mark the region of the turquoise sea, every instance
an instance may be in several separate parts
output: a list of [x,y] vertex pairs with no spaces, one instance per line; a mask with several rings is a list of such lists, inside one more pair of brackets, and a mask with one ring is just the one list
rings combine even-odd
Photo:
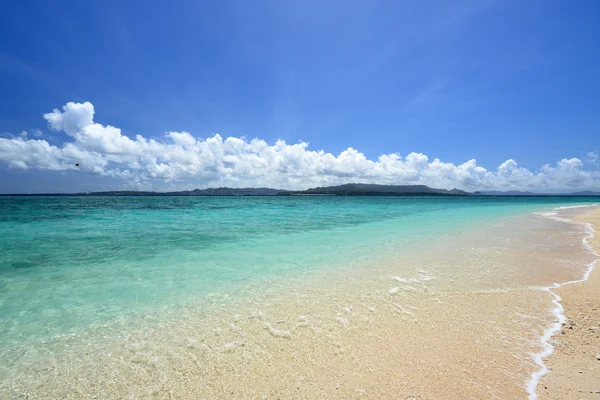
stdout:
[[[124,330],[134,330],[142,320],[144,329],[174,329],[160,319],[161,311],[185,310],[179,314],[195,319],[173,337],[186,336],[209,324],[201,322],[215,306],[231,316],[227,303],[243,304],[246,299],[284,287],[295,278],[294,294],[286,308],[301,307],[303,277],[313,273],[326,279],[322,287],[336,289],[336,282],[327,282],[327,270],[358,280],[356,271],[367,277],[372,266],[387,263],[386,270],[395,271],[394,264],[406,263],[401,277],[379,271],[363,294],[355,294],[353,303],[383,301],[404,316],[413,318],[414,309],[388,299],[399,296],[408,302],[410,291],[418,290],[433,301],[430,280],[438,276],[436,291],[443,294],[444,282],[459,291],[471,289],[490,293],[517,283],[525,286],[546,281],[568,261],[568,253],[581,246],[581,230],[562,234],[557,222],[540,222],[529,217],[535,212],[568,205],[595,204],[599,199],[570,197],[342,197],[320,196],[275,197],[4,197],[0,197],[0,378],[19,383],[20,369],[29,370],[29,386],[48,374],[31,366],[49,363],[69,381],[76,369],[56,355],[66,349],[73,361],[80,358],[84,348],[106,349],[112,335],[125,347],[131,341]],[[351,306],[338,306],[342,313],[321,318],[346,323],[347,315],[355,315]],[[156,346],[155,360],[166,360],[173,351],[171,345]],[[531,262],[552,267],[522,272],[519,264]],[[291,333],[267,325],[265,329],[275,337]],[[523,215],[528,226],[515,222],[503,223],[508,217]],[[231,335],[240,335],[237,315],[230,324]],[[87,376],[94,377],[98,360],[89,362]],[[270,303],[267,295],[264,309],[277,313],[279,305]],[[174,373],[187,356],[165,367]],[[143,378],[128,376],[126,382],[136,382],[154,376],[148,371]],[[516,248],[509,243],[531,241],[536,243]],[[577,275],[586,264],[577,260],[574,270]],[[335,301],[354,298],[339,292]],[[437,243],[435,253],[428,254],[429,243]],[[232,349],[240,339],[222,344]],[[536,336],[536,323],[526,334]],[[66,385],[47,383],[52,390]],[[548,258],[557,248],[564,252]],[[545,308],[546,300],[541,297],[538,302]],[[262,318],[261,312],[248,318]],[[4,386],[14,388],[17,383],[8,383]],[[161,382],[162,375],[151,378]],[[452,272],[463,268],[462,275]],[[143,384],[138,393],[146,393]]]
[[283,276],[303,269],[354,264],[358,258],[380,250],[390,240],[417,240],[487,219],[560,205],[595,203],[594,198],[442,197],[302,197],[0,197],[0,342],[55,335],[124,313],[164,308],[227,287],[235,287],[261,278]]

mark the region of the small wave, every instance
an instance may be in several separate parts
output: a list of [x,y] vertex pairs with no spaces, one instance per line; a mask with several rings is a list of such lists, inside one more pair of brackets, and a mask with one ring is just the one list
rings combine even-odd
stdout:
[[468,292],[475,294],[502,294],[512,292],[526,291],[533,290],[541,290],[546,289],[543,287],[526,286],[522,287],[514,287],[502,288],[488,289],[474,290]]
[[420,281],[419,279],[413,278],[405,278],[397,276],[390,276],[390,278],[395,280],[401,283],[419,283]]
[[427,272],[426,272],[421,269],[416,269],[419,274],[419,278],[406,278],[398,276],[389,275],[388,277],[395,280],[395,281],[406,284],[411,283],[419,283],[428,282],[436,279],[436,277],[434,276],[427,275]]
[[[549,292],[553,297],[552,302],[557,306],[551,311],[557,320],[551,326],[544,330],[544,334],[540,338],[540,342],[543,348],[542,351],[533,355],[533,361],[541,368],[532,373],[526,387],[529,400],[534,400],[538,399],[537,388],[542,378],[549,373],[549,369],[544,363],[544,359],[553,353],[554,347],[550,342],[551,338],[562,329],[562,323],[566,321],[564,313],[564,308],[560,302],[562,298],[551,290],[567,285],[583,282],[588,280],[600,256],[588,243],[588,239],[593,238],[596,231],[590,223],[580,222],[576,222],[569,219],[559,217],[556,211],[539,214],[557,220],[578,225],[583,225],[586,229],[586,235],[582,240],[586,249],[598,258],[588,264],[582,279],[565,282],[560,284],[556,283],[550,286],[538,289]],[[568,206],[554,208],[555,210],[596,206],[598,205],[590,205]]]
[[408,306],[407,305],[403,306],[397,303],[392,303],[397,309],[398,312],[401,313],[412,316],[413,314],[413,312],[409,310],[409,308],[414,309],[416,308]]
[[272,336],[278,338],[291,338],[292,334],[292,331],[288,330],[280,330],[275,328],[269,323],[265,323],[264,327],[271,335]]
[[204,208],[212,210],[233,209],[237,208],[239,207],[234,206],[230,206],[214,205],[210,205],[208,206],[204,206]]
[[541,368],[533,372],[527,384],[527,391],[530,400],[534,400],[538,398],[537,389],[541,379],[543,377],[549,372],[549,368],[544,364],[543,360],[552,354],[554,349],[553,345],[549,343],[550,339],[558,332],[561,330],[562,324],[566,319],[563,313],[564,309],[560,302],[563,299],[555,293],[551,291],[552,288],[560,287],[562,285],[556,284],[551,287],[540,289],[548,292],[554,297],[552,301],[556,306],[552,311],[553,315],[557,318],[557,322],[553,323],[550,327],[545,330],[543,335],[540,337],[540,341],[543,347],[542,351],[533,355],[533,361]]
[[590,204],[581,205],[563,206],[557,207],[554,209],[559,210],[566,209],[581,208],[590,207],[594,207],[598,205],[597,203],[594,203]]

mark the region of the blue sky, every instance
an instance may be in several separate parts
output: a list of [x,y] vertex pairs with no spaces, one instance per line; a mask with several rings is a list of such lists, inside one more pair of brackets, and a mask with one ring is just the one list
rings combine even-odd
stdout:
[[[43,140],[56,147],[82,139],[51,127],[42,116],[71,102],[94,104],[94,123],[118,127],[125,137],[164,138],[166,132],[189,132],[200,141],[213,136],[259,138],[272,145],[280,138],[290,145],[307,141],[308,149],[338,155],[351,146],[375,162],[380,155],[420,153],[458,166],[474,158],[479,166],[493,172],[509,158],[536,175],[544,165],[575,158],[582,161],[581,171],[597,170],[593,154],[600,146],[600,3],[596,1],[533,1],[328,1],[264,1],[214,2],[180,1],[165,2],[77,1],[7,1],[0,3],[0,136],[11,141],[23,131],[28,131],[27,140]],[[116,188],[130,183],[134,176],[98,172],[46,167],[29,162],[11,164],[9,149],[0,160],[1,192],[70,191]],[[161,176],[144,170],[136,184],[149,187],[213,186],[217,183],[299,185],[299,178],[260,181],[243,174],[228,177],[224,166],[219,180],[189,173]],[[351,180],[378,180],[374,174],[347,176],[340,172],[324,182],[335,183],[343,176]],[[599,178],[593,176],[577,187],[594,186]],[[132,165],[121,165],[111,170],[134,170]],[[385,177],[384,182],[405,183]],[[556,189],[558,183],[540,189]],[[321,183],[308,177],[306,183]],[[43,136],[33,137],[38,128]],[[458,180],[456,186],[470,186]]]

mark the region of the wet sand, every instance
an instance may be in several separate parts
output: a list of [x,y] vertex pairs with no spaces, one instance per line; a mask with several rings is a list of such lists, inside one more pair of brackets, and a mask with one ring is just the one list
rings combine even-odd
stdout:
[[363,304],[354,303],[354,297],[336,307],[314,303],[308,308],[308,299],[298,297],[298,305],[285,304],[285,309],[272,308],[264,313],[249,312],[226,321],[203,318],[203,322],[194,325],[164,327],[103,346],[90,346],[89,352],[48,358],[44,363],[36,362],[26,372],[27,380],[15,384],[7,394],[9,398],[78,399],[88,398],[159,399],[291,399],[298,398],[363,399],[526,399],[525,381],[535,368],[529,353],[539,351],[537,340],[541,332],[538,328],[547,322],[536,317],[532,305],[548,302],[548,294],[537,290],[506,293],[438,293],[434,295],[421,294],[407,306],[402,294],[373,296]]
[[[548,375],[542,379],[538,392],[541,399],[565,400],[576,399],[596,400],[600,399],[600,272],[597,265],[595,269],[591,274],[588,281],[568,285],[555,289],[555,293],[562,297],[562,303],[566,320],[560,332],[553,337],[550,343],[555,347],[554,353],[544,362],[552,369]],[[600,254],[600,208],[575,217],[577,221],[591,223],[596,231],[595,236],[587,241]]]
[[[577,226],[527,216],[475,230],[461,231],[427,246],[432,250],[384,263],[377,262],[364,270],[329,272],[287,281],[284,290],[262,290],[260,295],[226,303],[211,312],[192,306],[172,313],[141,316],[139,320],[123,319],[123,326],[98,326],[96,331],[63,338],[30,349],[14,362],[18,368],[7,368],[5,382],[0,382],[0,398],[79,399],[95,398],[126,399],[377,399],[426,400],[449,399],[527,399],[527,383],[538,368],[531,355],[544,350],[539,338],[555,318],[551,308],[553,295],[541,289],[556,280],[578,279],[584,270],[582,262],[590,258],[581,248],[582,233]],[[564,268],[569,259],[574,263]]]

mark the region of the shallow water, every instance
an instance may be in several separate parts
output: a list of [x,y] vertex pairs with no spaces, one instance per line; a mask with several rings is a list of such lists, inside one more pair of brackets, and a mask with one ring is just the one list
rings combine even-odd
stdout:
[[[536,288],[580,277],[592,257],[582,245],[583,227],[532,214],[568,202],[582,204],[589,199],[311,197],[155,198],[0,198],[0,348],[2,391],[11,397],[34,392],[39,397],[89,398],[101,388],[106,397],[144,396],[195,398],[193,393],[218,398],[233,387],[234,397],[291,396],[290,374],[312,376],[313,387],[337,391],[311,373],[329,361],[318,358],[330,353],[344,359],[329,367],[342,369],[333,374],[355,382],[354,372],[384,380],[386,372],[365,372],[366,365],[392,365],[385,355],[373,351],[385,342],[425,369],[452,368],[454,364],[422,359],[414,350],[442,351],[444,340],[476,348],[474,359],[497,363],[500,376],[511,375],[510,385],[489,375],[490,385],[464,381],[478,394],[518,392],[535,366],[529,353],[539,351],[539,337],[552,318],[550,297]],[[397,374],[405,373],[412,391],[427,392],[409,372],[396,365]],[[269,385],[266,372],[280,374],[279,392]],[[295,354],[292,371],[276,351]],[[458,322],[471,326],[468,332],[451,333]],[[398,346],[393,337],[413,338]]]

